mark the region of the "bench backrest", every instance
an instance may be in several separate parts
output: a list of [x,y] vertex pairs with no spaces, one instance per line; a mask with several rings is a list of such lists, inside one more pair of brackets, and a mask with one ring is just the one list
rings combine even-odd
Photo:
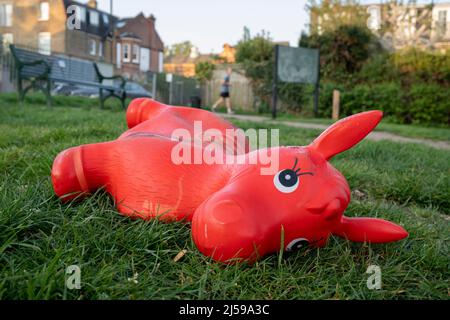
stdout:
[[[11,47],[13,56],[17,60],[24,63],[28,63],[33,62],[37,60],[43,60],[49,62],[46,56],[33,52],[25,50],[15,47]],[[21,74],[25,76],[31,76],[29,77],[41,75],[46,71],[46,66],[42,64],[39,64],[31,66],[24,66],[21,70]]]
[[[93,62],[84,61],[79,59],[62,56],[54,55],[51,56],[45,55],[18,47],[14,47],[13,52],[16,58],[22,62],[32,62],[38,60],[44,60],[50,65],[51,69],[50,78],[67,80],[89,82],[99,82],[99,81]],[[45,72],[45,66],[41,64],[33,66],[24,66],[21,71],[22,75],[27,76],[36,76]]]

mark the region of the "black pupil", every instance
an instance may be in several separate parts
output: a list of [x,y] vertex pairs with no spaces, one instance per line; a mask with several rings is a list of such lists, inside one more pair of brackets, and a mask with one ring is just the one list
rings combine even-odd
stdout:
[[293,170],[287,169],[280,173],[279,178],[280,183],[285,187],[291,187],[295,185],[297,183],[298,179],[297,175]]

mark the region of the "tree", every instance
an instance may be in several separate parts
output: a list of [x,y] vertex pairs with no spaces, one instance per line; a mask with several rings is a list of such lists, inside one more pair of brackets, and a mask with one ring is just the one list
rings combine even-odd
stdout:
[[199,82],[203,84],[212,79],[213,73],[215,69],[215,65],[213,63],[206,61],[201,61],[203,62],[198,62],[195,66],[196,78]]
[[191,51],[194,46],[190,41],[185,41],[183,42],[174,44],[169,47],[166,47],[165,51],[167,56],[186,56],[186,57],[190,55]]
[[302,35],[299,45],[304,47],[319,48],[321,57],[321,72],[324,78],[340,81],[345,78],[360,70],[362,66],[368,59],[372,53],[377,53],[380,49],[373,35],[367,27],[347,25],[342,25],[334,30],[329,30],[320,34],[314,34],[310,36]]
[[357,0],[323,0],[319,1],[315,0],[309,0],[309,1],[306,7],[310,14],[310,35],[321,34],[327,32],[331,32],[343,26],[349,25],[362,27],[367,25],[368,18],[369,16],[366,8],[358,4]]
[[236,62],[242,65],[246,75],[250,80],[253,91],[256,96],[267,105],[270,103],[272,77],[273,63],[273,43],[268,33],[264,31],[251,38],[250,32],[247,27],[245,30],[243,39],[239,41],[236,47]]

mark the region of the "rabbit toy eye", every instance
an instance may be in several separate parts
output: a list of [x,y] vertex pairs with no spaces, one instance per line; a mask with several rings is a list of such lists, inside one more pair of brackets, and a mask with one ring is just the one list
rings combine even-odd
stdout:
[[292,240],[286,247],[286,251],[288,252],[292,252],[301,248],[309,245],[309,241],[307,239],[303,238],[299,238]]
[[275,186],[280,192],[285,193],[289,193],[294,192],[297,188],[299,184],[299,180],[297,175],[293,170],[287,169],[279,172],[274,178],[274,184]]
[[295,159],[294,165],[292,169],[285,169],[277,173],[274,178],[274,184],[277,189],[278,190],[283,193],[290,193],[294,192],[297,188],[299,184],[299,177],[302,175],[313,175],[313,173],[309,172],[300,173],[301,168],[295,169],[298,163],[298,159]]

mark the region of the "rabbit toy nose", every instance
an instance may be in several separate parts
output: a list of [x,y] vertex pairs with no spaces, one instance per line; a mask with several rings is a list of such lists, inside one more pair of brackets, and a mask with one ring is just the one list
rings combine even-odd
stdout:
[[222,199],[211,199],[199,207],[194,215],[192,222],[193,236],[194,241],[201,252],[211,256],[216,260],[225,261],[236,258],[242,258],[246,259],[255,254],[255,248],[263,236],[250,212],[246,210],[235,200],[223,197]]
[[211,209],[211,218],[215,223],[222,224],[229,224],[238,222],[243,215],[243,211],[239,204],[233,200],[223,200],[214,204]]

